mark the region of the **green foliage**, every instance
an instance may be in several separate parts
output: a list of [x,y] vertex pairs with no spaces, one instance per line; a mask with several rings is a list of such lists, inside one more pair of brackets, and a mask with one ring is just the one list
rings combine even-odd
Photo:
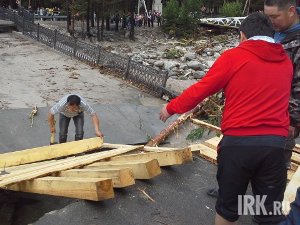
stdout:
[[[200,116],[199,114],[199,119],[213,125],[220,127],[221,123],[223,109],[224,99],[222,95],[222,93],[218,93],[214,95],[209,97],[206,101],[202,103],[202,108]],[[212,131],[206,128],[200,127],[200,128],[192,130],[191,133],[185,138],[188,140],[194,141],[199,139],[203,136],[205,131],[208,131],[208,136],[210,133]],[[220,137],[220,133],[217,132],[216,135]]]
[[243,9],[241,8],[243,7],[241,2],[237,1],[238,2],[232,2],[224,3],[224,4],[220,10],[221,15],[228,17],[233,17],[242,16]]
[[184,0],[181,6],[180,7],[177,0],[170,0],[164,10],[163,13],[165,21],[164,20],[163,28],[165,32],[173,36],[182,37],[188,37],[193,36],[197,28],[197,19],[195,16],[198,11],[199,11],[200,5],[200,0]]
[[165,52],[166,58],[171,59],[179,58],[183,56],[184,54],[184,52],[182,50],[174,48],[170,48],[172,49],[167,49]]
[[87,8],[87,1],[85,0],[75,0],[73,4],[71,5],[71,9],[72,15],[74,15],[78,14],[82,17],[86,16]]
[[193,130],[188,135],[186,138],[186,140],[195,141],[200,139],[200,137],[201,139],[203,135],[205,130],[202,128],[198,128]]

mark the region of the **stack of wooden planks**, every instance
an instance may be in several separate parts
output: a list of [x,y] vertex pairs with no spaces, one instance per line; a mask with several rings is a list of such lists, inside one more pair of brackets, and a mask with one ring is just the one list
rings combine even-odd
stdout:
[[192,161],[192,154],[190,148],[153,148],[140,145],[136,146],[104,143],[100,138],[92,138],[79,141],[41,147],[8,153],[0,154],[0,188],[9,190],[59,196],[98,201],[115,197],[113,188],[123,188],[135,184],[135,179],[151,179],[157,176],[161,173],[161,167],[165,166],[180,165]]
[[[289,183],[288,184],[285,192],[284,201],[286,203],[290,203],[295,200],[297,190],[300,186],[300,145],[297,144],[293,150],[292,156],[291,161],[292,159],[292,164],[291,169],[287,171],[287,175]],[[221,137],[214,137],[205,141],[200,144],[191,145],[189,146],[192,152],[195,153],[201,157],[215,164],[217,164],[217,146],[221,139]],[[285,213],[288,213],[288,209],[285,209]]]

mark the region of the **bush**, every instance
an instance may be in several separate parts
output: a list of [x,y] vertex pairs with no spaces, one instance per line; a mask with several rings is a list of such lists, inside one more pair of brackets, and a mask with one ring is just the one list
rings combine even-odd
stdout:
[[195,13],[199,11],[200,5],[200,0],[186,0],[183,2],[181,7],[180,8],[177,0],[170,0],[167,4],[167,5],[164,9],[163,15],[165,20],[163,26],[163,30],[167,33],[173,36],[174,35],[178,37],[188,37],[193,36],[196,30],[198,25],[198,21],[196,17],[194,17]]
[[228,17],[235,17],[242,16],[242,3],[240,2],[227,2],[229,3],[224,3],[224,4],[220,10],[221,15]]

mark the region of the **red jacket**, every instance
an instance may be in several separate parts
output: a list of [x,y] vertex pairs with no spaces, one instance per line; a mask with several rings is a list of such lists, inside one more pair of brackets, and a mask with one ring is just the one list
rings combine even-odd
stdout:
[[171,101],[167,106],[167,110],[169,114],[180,113],[184,113],[192,109],[207,97],[223,89],[226,98],[221,127],[223,134],[235,136],[266,135],[272,135],[287,136],[288,132],[289,120],[288,108],[292,77],[293,71],[293,65],[280,44],[274,44],[259,40],[249,40],[243,42],[237,47],[227,51],[217,60],[202,80],[188,88],[179,96]]

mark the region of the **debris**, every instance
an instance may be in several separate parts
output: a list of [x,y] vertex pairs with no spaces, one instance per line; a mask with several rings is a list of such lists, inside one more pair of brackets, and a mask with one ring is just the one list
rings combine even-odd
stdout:
[[137,189],[142,192],[147,198],[153,202],[155,202],[155,200],[148,195],[145,191],[145,189],[143,190],[139,188]]
[[30,120],[31,118],[31,123],[30,127],[33,127],[33,120],[35,115],[36,117],[38,110],[36,104],[33,109],[29,115]]

